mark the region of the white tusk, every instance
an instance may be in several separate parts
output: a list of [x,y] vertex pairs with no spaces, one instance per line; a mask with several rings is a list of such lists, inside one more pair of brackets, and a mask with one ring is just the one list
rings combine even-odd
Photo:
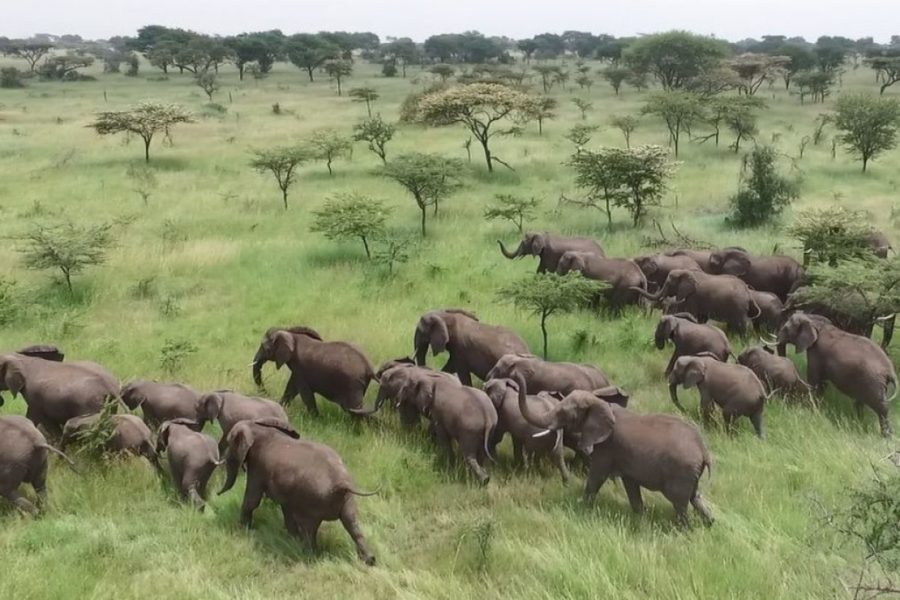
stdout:
[[533,434],[532,438],[537,438],[545,436],[553,432],[549,429]]
[[246,366],[251,367],[252,367],[256,365],[257,364],[256,361],[253,361]]

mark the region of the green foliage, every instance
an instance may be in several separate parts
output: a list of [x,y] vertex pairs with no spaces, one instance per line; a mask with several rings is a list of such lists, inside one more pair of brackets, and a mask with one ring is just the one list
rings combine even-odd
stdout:
[[323,65],[323,69],[329,76],[332,80],[336,82],[338,96],[342,96],[342,80],[351,75],[353,67],[352,62],[347,60],[329,60]]
[[371,104],[379,98],[379,95],[375,89],[370,87],[363,87],[359,88],[354,88],[348,91],[348,96],[352,98],[354,102],[364,102],[366,105],[368,115],[371,120],[372,117]]
[[683,88],[706,71],[715,67],[727,52],[727,46],[720,40],[683,31],[671,31],[641,37],[630,44],[623,53],[623,58],[627,65],[635,71],[649,73],[658,80],[664,90],[673,90]]
[[538,122],[539,136],[543,134],[543,121],[552,119],[557,116],[554,111],[558,105],[558,101],[554,98],[546,96],[542,96],[536,100],[532,108],[532,112],[531,117]]
[[866,172],[868,161],[897,145],[897,131],[900,126],[900,101],[892,98],[882,98],[869,94],[844,94],[837,99],[833,121],[836,128],[842,132],[840,140],[849,151],[859,156],[862,161],[862,171]]
[[707,112],[706,121],[714,127],[714,133],[706,138],[713,137],[718,147],[721,130],[724,126],[734,134],[735,140],[730,146],[735,153],[739,152],[741,141],[748,139],[754,139],[758,132],[757,125],[758,115],[757,111],[765,107],[764,101],[757,97],[746,95],[733,96],[729,95],[718,95],[706,102]]
[[382,69],[382,75],[387,78],[392,78],[397,76],[398,70],[397,66],[396,61],[392,60],[388,60],[383,63]]
[[437,83],[422,90],[411,93],[407,95],[401,104],[399,114],[399,121],[402,123],[414,123],[422,121],[420,110],[420,102],[426,97],[448,89],[448,85],[441,83]]
[[86,454],[95,458],[101,457],[107,450],[109,441],[113,437],[115,430],[115,424],[112,417],[118,412],[119,404],[118,400],[114,398],[107,398],[95,421],[75,431],[73,435],[73,440],[78,446],[77,454]]
[[253,151],[254,156],[249,165],[260,173],[270,172],[275,178],[278,186],[282,193],[284,209],[288,209],[288,191],[295,180],[296,168],[311,158],[309,150],[305,147],[298,146],[280,147]]
[[5,67],[0,70],[0,88],[8,89],[12,89],[25,87],[24,80],[26,73],[14,67]]
[[310,83],[314,81],[314,72],[328,60],[335,58],[340,54],[340,48],[320,35],[301,33],[288,38],[285,45],[286,54],[291,63],[298,67],[307,71]]
[[680,136],[683,131],[690,131],[691,125],[703,117],[703,103],[700,96],[691,92],[677,90],[652,93],[642,109],[642,113],[658,116],[665,122],[669,133],[670,141],[674,146],[674,153],[676,158],[678,157]]
[[343,135],[332,129],[322,129],[313,133],[308,142],[310,156],[316,160],[325,161],[329,175],[333,175],[332,162],[339,158],[348,156],[352,146],[350,138]]
[[787,56],[771,55],[756,53],[744,53],[727,61],[727,65],[739,78],[741,82],[739,89],[748,96],[753,96],[764,82],[772,80],[776,74],[782,70],[791,62],[791,58]]
[[195,77],[195,84],[207,95],[210,102],[212,102],[214,93],[219,90],[219,86],[216,74],[212,72],[204,71],[199,73]]
[[548,318],[553,315],[572,312],[588,304],[595,295],[609,288],[609,284],[585,278],[579,272],[571,272],[565,275],[559,275],[555,273],[542,273],[532,274],[501,289],[498,293],[501,300],[512,303],[521,310],[527,311],[540,319],[543,342],[543,358],[548,359],[548,335],[546,325]]
[[519,233],[523,232],[525,222],[534,218],[536,210],[539,203],[535,197],[525,198],[509,194],[495,194],[495,204],[484,209],[484,216],[486,220],[506,220],[514,224]]
[[410,153],[401,155],[381,167],[377,173],[396,182],[405,188],[413,197],[421,213],[421,232],[424,238],[426,234],[426,207],[433,206],[436,214],[440,202],[459,187],[458,173],[463,169],[460,161],[434,154]]
[[166,339],[160,351],[159,365],[167,375],[174,375],[181,371],[187,358],[198,352],[197,346],[188,340]]
[[834,71],[812,70],[797,72],[793,77],[791,81],[794,87],[798,89],[798,94],[803,105],[807,96],[810,96],[813,102],[824,103],[826,98],[830,93],[831,87],[834,83],[835,75]]
[[389,276],[394,274],[395,265],[407,263],[410,257],[410,252],[414,244],[413,240],[400,234],[387,234],[378,240],[372,253],[372,261],[387,267]]
[[609,121],[612,126],[618,129],[622,132],[626,143],[626,148],[630,148],[630,142],[631,136],[638,126],[640,122],[640,118],[630,115],[626,115],[622,116],[616,115],[611,116]]
[[843,259],[860,259],[871,257],[872,252],[869,240],[873,232],[870,215],[861,210],[854,210],[843,207],[822,208],[802,211],[788,230],[789,235],[802,243],[805,264],[821,264],[835,266]]
[[149,198],[156,189],[158,185],[158,181],[154,170],[145,164],[144,166],[130,165],[126,171],[126,175],[131,181],[133,191],[140,195],[145,206],[149,204]]
[[564,137],[570,141],[575,145],[576,150],[580,150],[586,146],[590,141],[593,134],[598,130],[598,126],[587,125],[583,124],[576,124],[570,129]]
[[618,97],[622,83],[626,81],[631,74],[632,76],[632,71],[626,67],[613,65],[605,68],[601,72],[602,76],[610,85],[613,89]]
[[23,256],[23,262],[26,268],[37,270],[57,269],[62,272],[68,291],[72,292],[71,276],[82,271],[87,267],[103,264],[106,258],[106,252],[113,243],[112,225],[108,224],[89,226],[80,226],[68,221],[58,225],[33,225],[31,230],[20,238],[26,244],[19,249]]
[[437,64],[439,65],[434,65],[428,69],[429,72],[439,77],[442,83],[445,82],[455,74],[455,69],[451,65],[443,64]]
[[587,112],[593,108],[593,104],[590,102],[584,99],[576,97],[572,99],[572,101],[578,109],[580,111],[582,120],[585,120]]
[[135,134],[141,137],[145,145],[145,161],[149,163],[149,147],[153,138],[157,133],[162,132],[168,135],[171,128],[175,125],[181,123],[190,123],[194,121],[193,117],[181,107],[173,104],[151,103],[143,103],[124,111],[99,112],[94,122],[90,125],[101,135],[106,135],[126,132]]
[[380,115],[376,115],[359,123],[354,126],[353,141],[364,141],[368,143],[368,148],[380,158],[386,164],[386,144],[392,139],[396,129],[394,125],[386,122],[382,119]]
[[778,171],[776,150],[767,146],[759,146],[745,156],[742,164],[740,189],[736,195],[731,198],[733,212],[728,221],[739,227],[755,227],[775,219],[788,204],[799,195],[797,183],[783,176]]
[[81,75],[76,70],[91,66],[95,60],[92,56],[75,54],[60,55],[48,57],[40,66],[37,70],[37,73],[42,79],[54,81],[75,81],[93,78]]
[[11,279],[0,277],[0,326],[4,326],[12,323],[19,310],[17,292],[17,286],[15,281]]
[[367,258],[371,258],[369,241],[383,235],[385,228],[385,222],[390,212],[381,202],[357,193],[338,195],[327,201],[322,208],[314,212],[314,219],[310,231],[323,233],[326,238],[331,240],[360,239],[364,246]]

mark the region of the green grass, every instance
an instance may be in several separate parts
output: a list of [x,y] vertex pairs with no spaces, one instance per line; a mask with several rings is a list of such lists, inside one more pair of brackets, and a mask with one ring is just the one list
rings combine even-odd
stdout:
[[[582,120],[569,98],[586,92],[553,90],[560,100],[559,117],[546,123],[543,138],[531,124],[522,137],[496,140],[494,152],[517,169],[488,175],[475,146],[465,187],[444,203],[426,238],[392,279],[365,262],[361,244],[335,244],[309,232],[311,213],[333,193],[359,191],[385,200],[394,210],[391,226],[416,236],[419,212],[399,186],[371,174],[380,161],[361,144],[328,175],[323,163],[303,167],[285,213],[274,180],[249,168],[250,149],[299,142],[320,126],[347,132],[365,113],[365,106],[337,96],[325,79],[312,84],[295,68],[279,63],[272,77],[257,83],[226,69],[216,100],[229,111],[174,129],[174,148],[155,141],[150,154],[160,182],[146,209],[124,175],[129,165],[142,162],[140,140],[98,136],[88,127],[93,113],[153,99],[181,103],[203,116],[205,97],[186,74],[159,81],[99,74],[96,83],[32,83],[26,90],[0,90],[0,277],[14,280],[15,317],[0,329],[0,349],[40,342],[58,343],[71,359],[96,359],[122,378],[168,378],[159,361],[166,342],[190,341],[198,351],[185,357],[175,377],[202,389],[227,387],[254,393],[248,366],[263,331],[273,324],[309,324],[329,339],[352,340],[376,362],[408,353],[417,316],[434,307],[465,306],[485,320],[515,328],[535,350],[541,347],[538,322],[497,298],[497,290],[536,268],[534,262],[504,260],[494,239],[516,240],[511,226],[482,220],[483,207],[497,192],[537,196],[543,204],[535,228],[596,236],[614,257],[640,254],[651,229],[633,230],[621,211],[609,233],[602,213],[556,207],[559,193],[574,194],[572,173],[561,164],[572,150],[564,132]],[[769,438],[761,443],[744,422],[735,438],[714,429],[703,432],[715,461],[712,478],[700,484],[718,519],[713,529],[676,530],[670,506],[659,495],[646,493],[647,515],[632,516],[621,485],[608,483],[592,508],[580,503],[580,482],[564,488],[549,466],[524,474],[513,469],[507,441],[487,489],[479,488],[457,467],[446,468],[422,435],[404,433],[390,414],[366,425],[354,424],[325,400],[321,419],[311,420],[297,403],[290,415],[303,434],[337,448],[362,489],[382,488],[381,495],[359,500],[363,527],[379,560],[375,569],[360,566],[348,537],[337,522],[322,527],[322,552],[314,557],[285,533],[276,506],[264,502],[252,532],[242,531],[237,522],[242,486],[214,500],[205,515],[180,505],[141,459],[87,467],[80,478],[54,459],[50,471],[50,509],[38,519],[21,518],[5,502],[0,508],[0,598],[237,598],[336,597],[381,598],[839,598],[860,564],[860,552],[820,525],[816,506],[835,507],[892,446],[879,438],[873,414],[857,422],[848,400],[830,391],[820,411],[772,403],[767,411]],[[550,319],[550,358],[595,362],[632,395],[634,410],[672,412],[662,375],[668,354],[652,347],[655,318],[631,309],[616,321],[584,313]],[[664,205],[653,215],[697,239],[769,253],[773,247],[799,254],[779,227],[737,232],[724,227],[727,199],[736,190],[740,157],[709,144],[682,143],[681,164]],[[796,162],[805,182],[793,210],[839,203],[870,210],[877,225],[899,240],[891,215],[900,176],[900,151],[876,159],[867,175],[841,150],[833,161],[828,140]],[[23,270],[13,238],[30,225],[62,214],[87,223],[126,219],[107,264],[75,277],[72,299],[52,274]],[[769,103],[758,137],[793,157],[825,105],[802,105],[779,87],[760,92]],[[408,79],[381,79],[375,67],[359,63],[344,89],[369,84],[382,95],[373,108],[392,122],[405,95],[429,81],[414,69]],[[590,93],[594,108],[586,121],[603,126],[590,144],[624,144],[619,131],[604,125],[611,114],[637,113],[645,96],[626,87],[619,98],[598,80]],[[465,159],[465,131],[402,126],[388,148],[389,155],[423,149]],[[662,124],[646,118],[631,143],[665,143]],[[844,76],[844,89],[872,89],[872,73],[863,69]],[[265,371],[268,391],[279,394],[286,375]],[[24,413],[22,399],[7,403],[4,412]],[[685,393],[685,402],[696,411],[696,395]],[[272,114],[276,101],[289,114]]]

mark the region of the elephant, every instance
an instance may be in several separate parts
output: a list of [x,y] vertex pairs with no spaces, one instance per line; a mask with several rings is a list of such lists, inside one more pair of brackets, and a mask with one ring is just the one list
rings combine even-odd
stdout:
[[[410,382],[414,382],[424,378],[446,378],[457,383],[460,381],[455,375],[434,370],[430,368],[417,366],[413,359],[404,358],[388,361],[382,365],[376,373],[379,383],[379,391],[374,406],[373,411],[379,410],[386,400],[397,402],[403,386]],[[401,423],[407,427],[413,427],[418,424],[420,415],[414,406],[404,405],[399,412]]]
[[883,232],[872,229],[866,237],[866,240],[875,255],[880,258],[887,258],[889,252],[893,250],[891,242]]
[[665,376],[669,375],[677,359],[682,356],[691,355],[698,355],[704,352],[708,352],[722,362],[726,362],[729,356],[733,354],[727,336],[720,328],[707,324],[699,324],[692,315],[685,313],[678,313],[673,315],[666,315],[661,318],[657,326],[654,337],[656,347],[661,350],[665,347],[667,340],[671,340],[674,346],[674,351],[665,369]]
[[[523,465],[526,452],[532,459],[541,456],[548,456],[559,471],[564,483],[568,483],[571,477],[565,462],[564,455],[563,432],[558,430],[554,436],[533,437],[542,431],[525,420],[519,408],[518,397],[523,393],[516,382],[510,379],[492,379],[484,384],[484,391],[491,400],[498,414],[498,422],[493,439],[492,447],[500,443],[505,434],[509,433],[512,440],[514,458],[517,465]],[[532,410],[549,411],[559,401],[545,393],[536,395],[529,395],[524,401],[532,405]]]
[[609,386],[610,382],[606,375],[598,368],[591,365],[566,362],[550,362],[530,354],[505,354],[488,373],[487,379],[513,379],[516,373],[520,374],[526,382],[529,390],[533,393],[544,392],[558,392],[564,395],[576,390],[588,391]]
[[785,357],[776,356],[770,348],[762,345],[745,348],[737,357],[737,362],[751,369],[763,384],[768,393],[779,392],[786,395],[799,394],[809,394],[810,386],[802,379],[793,362]]
[[29,419],[16,415],[0,416],[0,496],[4,497],[23,513],[37,514],[39,509],[18,490],[23,483],[31,484],[38,497],[39,505],[45,504],[47,499],[46,482],[48,467],[48,452],[52,452],[60,456],[74,469],[74,463],[67,455],[48,444],[46,438]]
[[599,243],[589,238],[577,237],[571,238],[545,232],[541,233],[531,233],[525,234],[514,252],[509,252],[500,240],[498,241],[501,251],[506,258],[511,259],[520,258],[524,256],[538,256],[540,260],[537,270],[538,273],[553,272],[557,271],[559,260],[566,251],[577,251],[590,253],[601,257],[605,257],[605,252]]
[[529,353],[528,345],[516,333],[506,327],[484,324],[472,313],[459,309],[433,310],[422,315],[417,324],[414,336],[414,344],[416,363],[420,366],[425,366],[427,352],[430,345],[434,356],[446,350],[449,354],[449,360],[442,370],[456,374],[462,384],[468,386],[472,384],[471,375],[473,374],[483,381],[487,380],[488,373],[499,359],[506,353]]
[[643,256],[636,257],[634,261],[639,267],[646,277],[648,291],[654,292],[662,287],[669,272],[676,269],[693,270],[702,270],[699,264],[694,259],[687,255],[681,254],[676,255],[658,254],[657,255]]
[[751,289],[750,294],[755,304],[759,307],[760,313],[753,321],[755,329],[757,333],[764,331],[776,332],[780,326],[782,322],[784,314],[784,305],[781,299],[775,293],[759,291]]
[[55,345],[42,344],[40,345],[32,345],[18,350],[17,353],[27,356],[58,362],[64,362],[65,353]]
[[274,361],[279,369],[286,364],[292,372],[281,401],[285,406],[299,393],[310,414],[318,417],[315,394],[320,395],[334,402],[346,411],[352,413],[362,411],[364,397],[370,381],[375,379],[374,367],[364,352],[353,344],[340,341],[324,341],[315,330],[302,326],[288,328],[272,328],[267,331],[253,359],[253,377],[257,385],[262,387],[261,368],[266,361]]
[[684,356],[677,359],[668,378],[671,399],[679,410],[685,411],[678,399],[676,388],[681,384],[685,389],[697,386],[701,397],[700,404],[701,414],[705,424],[710,420],[713,404],[717,405],[721,408],[726,426],[730,432],[737,417],[744,416],[749,418],[758,437],[765,438],[763,419],[763,412],[767,396],[764,386],[754,372],[749,368],[740,364],[730,364],[722,362],[710,355]]
[[699,267],[704,272],[712,274],[710,266],[710,257],[713,251],[709,250],[677,249],[664,252],[664,256],[676,257],[679,256],[685,256],[691,258]]
[[[897,376],[891,360],[877,344],[868,338],[843,331],[825,319],[797,311],[787,319],[778,332],[777,341],[779,345],[793,344],[798,352],[807,352],[807,381],[816,393],[821,394],[826,383],[830,382],[841,392],[854,400],[860,417],[865,405],[878,415],[882,435],[889,438],[892,432],[888,414],[889,403],[897,395]],[[888,387],[894,387],[889,398]]]
[[196,416],[201,431],[207,421],[218,421],[222,432],[222,437],[219,444],[220,453],[224,452],[224,447],[227,436],[230,431],[239,421],[266,418],[278,420],[287,424],[289,420],[287,415],[282,406],[277,403],[267,399],[247,396],[230,390],[220,390],[202,395],[198,400]]
[[166,453],[172,479],[183,501],[189,501],[197,508],[202,510],[206,503],[208,482],[216,467],[224,463],[220,459],[217,443],[212,437],[199,431],[200,426],[197,421],[185,418],[176,418],[163,422],[158,433],[156,451],[158,455]]
[[12,353],[0,356],[0,391],[9,390],[14,398],[21,393],[27,405],[26,417],[39,427],[43,427],[47,434],[54,436],[61,434],[63,425],[71,418],[100,412],[107,398],[117,398],[119,390],[119,384],[115,377],[100,365],[90,362],[60,362]]
[[726,323],[730,329],[740,334],[745,333],[752,318],[758,317],[760,313],[759,307],[754,302],[747,284],[738,278],[730,275],[712,275],[699,271],[677,269],[670,272],[663,286],[655,294],[651,294],[640,288],[632,288],[656,303],[669,296],[675,296],[680,311],[692,314],[700,322],[712,319]]
[[[823,318],[846,332],[871,338],[876,324],[883,329],[881,346],[884,350],[889,346],[893,336],[896,322],[896,314],[889,314],[876,317],[872,319],[865,319],[834,306],[817,301],[812,301],[805,298],[805,289],[801,287],[791,295],[785,305],[784,314],[788,315],[799,311],[811,315]],[[784,356],[784,350],[779,346],[779,354]],[[858,299],[867,302],[862,297]],[[783,316],[782,322],[786,320]]]
[[590,456],[590,465],[584,493],[585,502],[591,501],[608,478],[618,475],[621,479],[633,511],[639,513],[643,510],[641,488],[660,492],[672,503],[679,523],[687,525],[687,505],[691,504],[707,525],[713,524],[713,518],[699,491],[699,480],[704,470],[710,471],[712,462],[698,429],[679,418],[668,415],[635,413],[622,405],[623,391],[612,386],[590,392],[579,390],[572,392],[548,411],[536,412],[525,400],[525,381],[518,375],[515,380],[519,386],[519,403],[521,412],[526,421],[545,430],[573,432],[579,435],[582,451]]
[[601,257],[591,253],[572,251],[567,251],[560,258],[557,269],[557,273],[563,275],[575,270],[580,271],[586,278],[608,283],[612,288],[606,294],[612,308],[619,308],[626,304],[634,304],[641,298],[629,288],[636,287],[647,288],[647,280],[641,268],[631,259]]
[[241,421],[232,428],[226,439],[227,450],[225,456],[227,475],[219,494],[223,494],[233,487],[242,466],[246,466],[247,480],[240,515],[241,525],[251,527],[253,513],[266,495],[281,506],[285,527],[291,535],[305,538],[313,551],[317,551],[317,533],[322,522],[340,519],[344,527],[355,543],[358,557],[367,565],[375,565],[375,557],[368,548],[359,524],[354,496],[373,495],[357,491],[348,470],[338,454],[328,446],[304,439],[288,424],[279,420],[262,418]]
[[408,382],[401,391],[399,401],[401,409],[405,406],[415,407],[418,412],[430,419],[433,433],[438,446],[451,455],[453,440],[457,443],[459,454],[481,484],[486,485],[491,478],[484,468],[485,459],[489,457],[489,445],[498,422],[497,412],[489,397],[482,391],[445,378],[431,377]]
[[[162,469],[157,456],[150,429],[139,417],[129,414],[112,414],[110,417],[112,428],[111,434],[105,443],[105,450],[115,453],[124,452],[146,458],[160,474]],[[65,424],[60,442],[60,449],[64,450],[72,441],[77,441],[79,437],[98,425],[102,416],[99,413],[70,418]]]
[[711,273],[733,275],[743,280],[754,290],[773,293],[784,303],[787,299],[789,294],[798,287],[804,276],[804,270],[801,264],[791,257],[782,255],[766,256],[754,256],[742,248],[730,247],[713,252],[710,256],[709,263]]
[[130,382],[121,388],[120,395],[123,401],[130,410],[141,408],[144,422],[153,429],[157,428],[165,421],[177,419],[196,419],[198,404],[201,394],[190,387],[179,383],[163,383],[138,379]]

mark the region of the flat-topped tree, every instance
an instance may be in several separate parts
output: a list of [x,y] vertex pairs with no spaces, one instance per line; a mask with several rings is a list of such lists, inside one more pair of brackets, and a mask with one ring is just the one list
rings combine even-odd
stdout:
[[875,71],[878,77],[877,81],[881,84],[879,90],[879,94],[883,95],[886,89],[900,80],[900,49],[897,49],[898,54],[887,56],[873,56],[866,59],[866,63]]
[[463,169],[460,161],[434,154],[411,153],[401,155],[384,165],[377,173],[395,181],[406,189],[413,197],[421,213],[421,232],[424,238],[426,234],[427,206],[434,206],[434,213],[437,214],[439,203],[459,187],[458,173]]
[[349,155],[351,148],[351,139],[332,129],[323,129],[314,132],[309,140],[309,153],[312,158],[325,162],[329,175],[333,175],[332,163],[339,158]]
[[90,125],[101,135],[115,134],[124,132],[133,133],[141,137],[144,142],[145,150],[145,162],[149,162],[149,147],[154,136],[159,132],[168,133],[169,129],[176,124],[194,122],[191,114],[178,105],[155,103],[142,103],[124,111],[112,111],[98,113],[96,120]]
[[270,172],[275,178],[278,186],[282,193],[284,209],[288,209],[288,192],[295,180],[296,169],[311,157],[307,148],[298,146],[290,147],[280,147],[255,151],[250,164],[255,170],[261,173]]
[[615,95],[619,96],[620,89],[623,82],[625,82],[632,73],[630,69],[621,66],[613,65],[599,71],[611,86],[614,89]]
[[720,60],[726,56],[728,49],[724,42],[710,37],[698,35],[685,31],[671,31],[640,37],[629,45],[623,53],[623,58],[628,66],[635,71],[648,73],[657,79],[665,90],[683,89],[694,79],[706,71],[717,66]]
[[382,202],[358,193],[340,194],[328,200],[320,210],[314,211],[314,221],[310,231],[321,232],[329,240],[342,240],[359,239],[363,244],[367,258],[371,258],[369,242],[384,235],[385,223],[390,211]]
[[106,251],[113,243],[111,225],[105,224],[90,226],[81,226],[68,221],[61,224],[52,226],[36,225],[27,233],[20,238],[26,243],[20,250],[23,255],[23,262],[26,268],[36,270],[57,269],[62,273],[68,292],[72,292],[71,276],[87,267],[101,264],[105,261]]
[[654,93],[650,96],[641,111],[645,114],[652,114],[662,118],[667,127],[671,141],[674,147],[674,156],[678,158],[680,136],[683,131],[688,131],[692,123],[700,119],[703,113],[703,104],[700,97],[695,93],[678,90],[671,90]]
[[368,115],[370,118],[372,117],[371,104],[379,98],[379,95],[375,89],[370,87],[363,87],[359,88],[354,88],[348,91],[348,96],[352,98],[354,102],[364,102],[366,106]]
[[314,81],[314,71],[327,61],[340,56],[340,48],[317,34],[296,34],[288,38],[285,48],[288,59],[296,66],[307,71],[310,83]]
[[31,42],[20,40],[13,40],[7,44],[0,46],[0,52],[9,56],[20,58],[24,60],[29,64],[30,72],[35,73],[37,69],[38,62],[48,54],[53,49],[53,45],[48,43],[43,43]]
[[771,81],[777,73],[781,72],[791,61],[792,57],[752,53],[745,53],[728,60],[726,64],[737,76],[741,82],[739,89],[749,96],[753,96],[765,81]]
[[342,96],[342,81],[352,73],[352,62],[347,60],[339,59],[326,61],[323,66],[324,71],[328,74],[330,78],[336,82],[338,96]]
[[395,130],[395,126],[384,121],[379,114],[362,122],[354,125],[353,141],[364,141],[368,143],[369,149],[379,157],[386,164],[386,145],[393,137]]
[[208,96],[209,101],[212,102],[214,92],[219,91],[219,87],[216,74],[206,71],[197,74],[195,78],[195,84],[202,89],[204,93]]
[[488,171],[493,172],[493,163],[497,162],[510,168],[508,164],[492,154],[489,143],[493,137],[518,133],[519,127],[513,126],[499,130],[495,125],[503,121],[517,124],[521,124],[533,118],[538,99],[524,92],[500,84],[490,83],[477,83],[453,87],[426,95],[419,102],[419,117],[422,122],[435,126],[458,124],[464,125],[481,145],[483,149]]

